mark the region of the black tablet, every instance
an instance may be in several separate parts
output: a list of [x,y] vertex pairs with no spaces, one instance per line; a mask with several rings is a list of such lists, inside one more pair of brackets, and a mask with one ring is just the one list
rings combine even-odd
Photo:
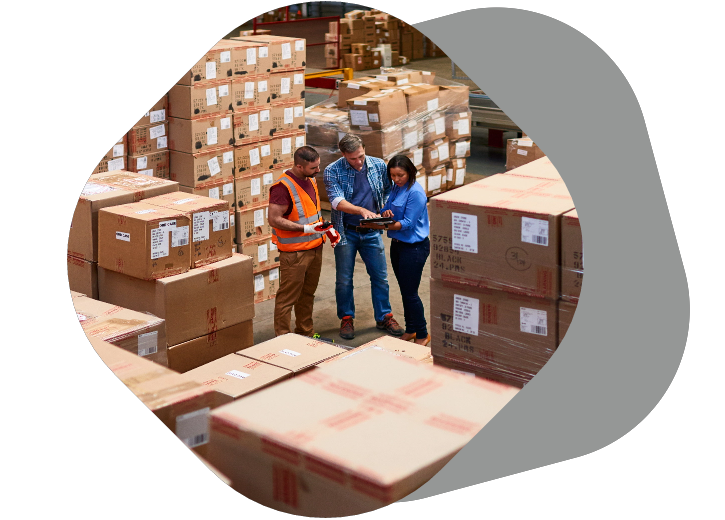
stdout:
[[395,222],[393,218],[387,217],[375,217],[377,218],[363,219],[360,220],[360,224],[391,224]]

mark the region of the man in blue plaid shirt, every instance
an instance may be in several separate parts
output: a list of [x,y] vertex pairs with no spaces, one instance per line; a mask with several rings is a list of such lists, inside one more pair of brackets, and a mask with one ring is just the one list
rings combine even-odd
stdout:
[[353,339],[355,310],[353,291],[353,276],[356,256],[359,251],[371,281],[372,300],[377,328],[399,337],[405,332],[393,317],[389,297],[389,287],[387,277],[387,265],[381,230],[360,226],[360,219],[377,218],[391,191],[391,186],[385,162],[378,158],[366,156],[361,138],[353,134],[346,134],[338,144],[343,157],[326,167],[324,173],[324,182],[332,210],[332,223],[341,236],[334,250],[336,262],[336,297],[338,317],[341,321],[340,336],[345,339]]

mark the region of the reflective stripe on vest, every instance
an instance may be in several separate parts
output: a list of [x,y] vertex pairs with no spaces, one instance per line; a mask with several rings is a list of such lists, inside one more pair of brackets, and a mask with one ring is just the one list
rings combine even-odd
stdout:
[[[297,210],[298,215],[303,215],[305,214],[299,194],[296,187],[294,183],[282,177],[279,181],[287,186],[292,195],[295,206]],[[319,212],[314,215],[307,218],[303,217],[293,222],[304,225],[316,222],[323,217],[321,215]]]
[[323,234],[321,233],[316,233],[309,235],[300,236],[294,237],[279,237],[273,228],[273,233],[276,237],[278,242],[284,244],[300,243],[309,242],[320,239]]

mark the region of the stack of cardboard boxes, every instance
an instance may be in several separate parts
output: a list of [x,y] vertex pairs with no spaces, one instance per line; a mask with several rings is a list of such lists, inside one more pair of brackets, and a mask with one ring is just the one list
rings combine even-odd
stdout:
[[506,158],[506,170],[509,171],[546,156],[541,149],[533,142],[531,138],[525,136],[520,138],[509,139],[507,143]]
[[[520,386],[530,381],[549,359],[558,345],[562,334],[559,324],[561,296],[572,291],[562,288],[563,272],[561,259],[565,256],[581,259],[581,245],[565,246],[567,234],[574,234],[576,226],[563,224],[575,207],[566,186],[547,158],[504,174],[492,176],[431,200],[431,288],[432,352],[436,364]],[[572,253],[565,253],[563,247],[571,247]]]
[[92,174],[103,173],[113,171],[121,170],[125,169],[127,161],[127,135],[125,134],[104,156],[94,169]]
[[127,134],[128,150],[128,164],[126,170],[153,177],[169,179],[169,152],[168,147],[169,123],[167,119],[167,95],[164,95],[137,123]]

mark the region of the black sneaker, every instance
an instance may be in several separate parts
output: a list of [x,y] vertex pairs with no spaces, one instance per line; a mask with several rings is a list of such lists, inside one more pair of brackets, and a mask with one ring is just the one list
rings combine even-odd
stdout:
[[399,337],[403,335],[405,331],[397,322],[393,317],[393,313],[390,313],[385,316],[384,321],[380,322],[376,322],[376,327],[381,330],[385,330],[391,335]]
[[354,319],[349,316],[345,316],[341,321],[340,333],[338,334],[344,339],[354,339],[355,335],[354,330]]

